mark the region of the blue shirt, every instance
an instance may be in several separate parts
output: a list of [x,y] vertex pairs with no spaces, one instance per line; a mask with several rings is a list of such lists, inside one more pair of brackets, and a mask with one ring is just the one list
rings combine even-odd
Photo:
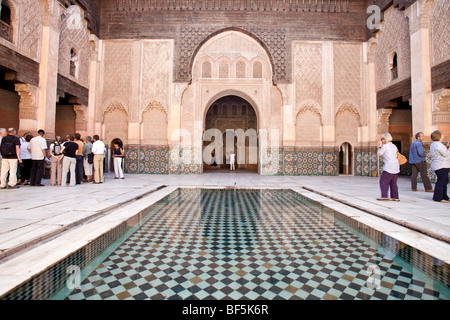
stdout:
[[409,163],[414,164],[426,161],[425,154],[425,153],[422,142],[418,140],[416,140],[411,144],[409,154]]

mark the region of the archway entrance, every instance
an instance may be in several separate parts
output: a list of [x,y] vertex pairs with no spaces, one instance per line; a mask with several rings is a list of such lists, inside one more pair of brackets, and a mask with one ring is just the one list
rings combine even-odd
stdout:
[[[210,105],[205,118],[205,132],[212,131],[216,132],[211,139],[211,141],[203,141],[203,149],[212,144],[215,145],[217,168],[220,169],[230,170],[230,153],[234,152],[235,156],[235,167],[236,171],[248,170],[257,172],[258,166],[257,115],[252,105],[246,100],[235,95],[229,95],[218,99]],[[208,159],[203,165],[206,171],[214,169]]]
[[344,174],[348,175],[352,174],[352,164],[353,166],[352,160],[353,158],[352,147],[349,143],[345,142],[340,146],[339,157],[339,174]]

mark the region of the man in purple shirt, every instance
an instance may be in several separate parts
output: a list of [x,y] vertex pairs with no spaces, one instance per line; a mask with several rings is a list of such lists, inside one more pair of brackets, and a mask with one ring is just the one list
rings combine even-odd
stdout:
[[427,174],[427,165],[422,140],[423,142],[424,135],[421,131],[415,134],[416,140],[411,144],[409,154],[409,161],[412,167],[411,184],[412,191],[417,191],[417,181],[418,171],[420,173],[424,186],[426,192],[433,192],[431,184]]

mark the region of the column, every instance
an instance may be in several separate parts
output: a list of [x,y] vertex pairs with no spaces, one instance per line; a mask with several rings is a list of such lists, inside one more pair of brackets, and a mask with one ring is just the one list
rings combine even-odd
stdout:
[[367,112],[368,128],[368,135],[367,140],[370,145],[373,141],[376,147],[376,142],[378,138],[377,115],[377,108],[376,85],[375,56],[377,43],[373,41],[368,43],[367,52],[367,60],[366,64],[367,74],[367,102],[368,108]]
[[322,102],[323,100],[322,115],[322,139],[324,147],[334,146],[335,140],[335,119],[334,115],[335,111],[334,100],[334,53],[333,42],[323,42],[323,52],[322,61],[323,67],[322,71],[323,91]]
[[63,8],[59,5],[54,5],[46,8],[43,18],[43,25],[41,43],[41,50],[40,63],[39,78],[38,129],[44,129],[46,132],[46,138],[51,139],[55,138],[55,120],[56,112],[57,90],[58,60],[59,52],[60,18]]
[[20,97],[19,108],[19,128],[18,132],[20,136],[24,133],[28,131],[36,134],[39,129],[38,126],[38,98],[39,88],[28,84],[16,83],[15,88]]
[[87,111],[88,107],[84,105],[73,104],[73,108],[76,114],[76,132],[80,133],[82,137],[87,137],[85,136],[89,135],[87,131]]
[[378,123],[377,130],[378,132],[377,137],[377,141],[380,137],[379,136],[385,133],[389,132],[389,118],[392,113],[392,109],[390,108],[380,108],[382,109],[378,109]]
[[101,40],[97,39],[99,38],[93,34],[90,34],[91,53],[90,66],[89,89],[88,105],[87,116],[87,131],[90,136],[94,135],[96,131],[95,124],[95,112],[96,108],[101,106],[97,102],[97,97],[98,93],[97,86],[98,77],[100,70],[99,65],[99,50],[101,47]]
[[409,20],[411,53],[411,76],[412,110],[413,117],[412,121],[413,133],[421,131],[425,134],[425,139],[430,141],[430,134],[432,130],[431,75],[430,50],[429,23],[429,12],[433,1],[427,0],[416,0],[405,12]]

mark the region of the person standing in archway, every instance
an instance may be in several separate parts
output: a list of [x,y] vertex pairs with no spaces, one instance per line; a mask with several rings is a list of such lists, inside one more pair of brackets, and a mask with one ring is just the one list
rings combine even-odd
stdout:
[[119,145],[119,141],[114,143],[113,155],[113,159],[115,175],[115,179],[124,179],[124,176],[122,168],[122,162],[124,157],[124,153],[123,148]]
[[229,156],[230,156],[230,170],[233,171],[235,170],[235,156],[234,152],[231,152]]
[[211,165],[213,168],[214,170],[217,166],[215,154],[215,150],[214,148],[211,152]]

